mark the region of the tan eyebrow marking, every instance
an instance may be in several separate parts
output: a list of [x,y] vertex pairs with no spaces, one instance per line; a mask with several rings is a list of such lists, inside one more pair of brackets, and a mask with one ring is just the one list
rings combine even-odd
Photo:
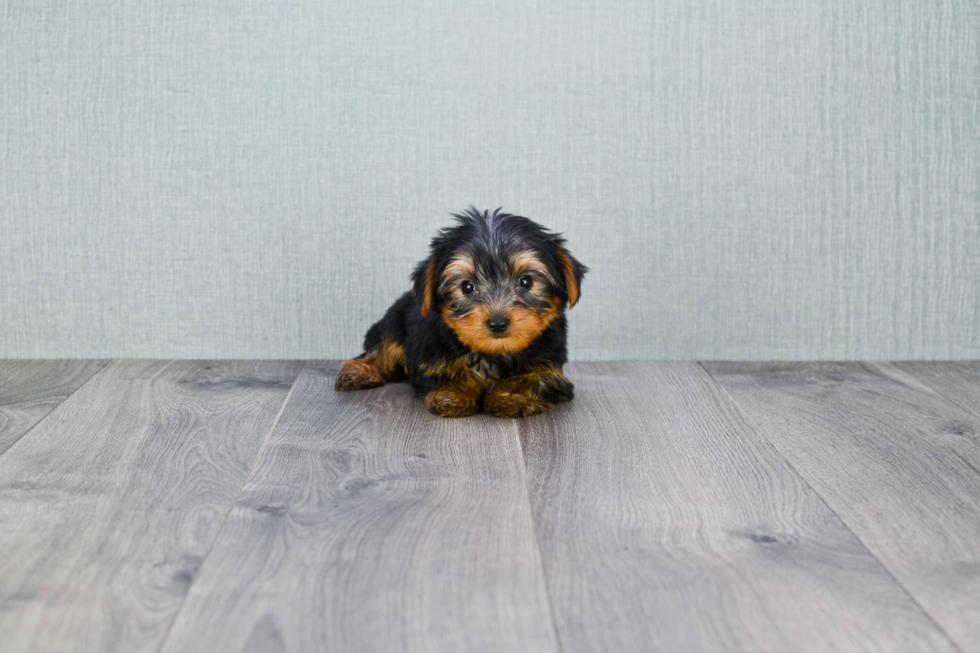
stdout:
[[552,280],[547,268],[539,258],[535,252],[531,250],[525,250],[511,255],[511,264],[516,275],[526,271],[536,271],[550,281]]
[[472,258],[466,254],[458,254],[451,259],[443,271],[443,277],[448,277],[457,274],[461,274],[471,278],[475,277],[475,267]]

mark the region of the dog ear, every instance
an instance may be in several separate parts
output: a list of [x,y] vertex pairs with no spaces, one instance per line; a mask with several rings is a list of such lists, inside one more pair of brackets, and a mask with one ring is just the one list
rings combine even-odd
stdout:
[[429,309],[436,291],[436,257],[434,256],[429,259],[423,261],[418,264],[411,277],[413,284],[413,292],[416,302],[420,308],[423,316],[427,315]]
[[588,269],[566,251],[564,247],[559,247],[559,256],[564,277],[566,293],[568,300],[569,308],[574,307],[580,296],[581,283],[584,275]]

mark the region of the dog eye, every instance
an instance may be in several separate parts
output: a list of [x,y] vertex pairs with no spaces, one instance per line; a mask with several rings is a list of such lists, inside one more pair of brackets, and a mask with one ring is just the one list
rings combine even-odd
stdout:
[[468,294],[472,293],[475,288],[474,284],[470,280],[462,282],[461,289],[464,294]]
[[520,287],[526,289],[530,289],[533,284],[533,280],[528,275],[523,275],[519,278],[518,283]]

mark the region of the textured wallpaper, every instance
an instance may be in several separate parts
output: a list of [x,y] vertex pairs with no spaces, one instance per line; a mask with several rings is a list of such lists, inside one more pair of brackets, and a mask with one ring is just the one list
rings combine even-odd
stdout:
[[580,304],[569,313],[571,354],[578,359],[980,358],[980,3],[972,1],[824,0],[387,2],[355,1],[45,2],[6,0],[0,8],[0,357],[342,357],[358,353],[363,332],[402,291],[433,232],[464,206],[504,207],[566,233],[572,251],[591,268]]

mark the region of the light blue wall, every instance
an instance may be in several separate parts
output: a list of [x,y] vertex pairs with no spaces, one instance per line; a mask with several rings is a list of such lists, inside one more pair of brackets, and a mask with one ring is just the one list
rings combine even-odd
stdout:
[[95,2],[75,3],[7,0],[0,10],[0,357],[341,357],[357,353],[362,333],[401,291],[434,230],[468,202],[520,212],[568,234],[572,251],[591,267],[580,306],[570,312],[572,356],[579,359],[872,358],[980,358],[980,3],[972,1],[828,0],[385,2],[364,1]]

